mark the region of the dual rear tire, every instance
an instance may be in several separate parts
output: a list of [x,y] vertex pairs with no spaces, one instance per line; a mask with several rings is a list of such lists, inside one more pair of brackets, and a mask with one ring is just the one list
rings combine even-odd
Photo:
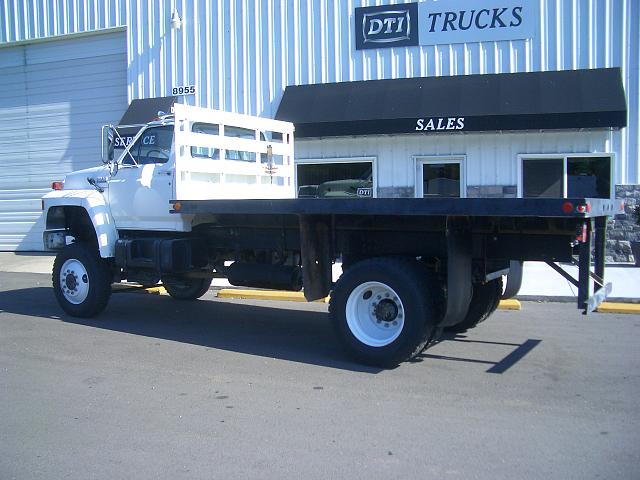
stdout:
[[188,301],[195,300],[203,296],[209,289],[212,279],[208,277],[206,278],[187,278],[163,279],[163,285],[171,297],[178,300]]
[[332,293],[329,308],[330,317],[338,336],[350,354],[361,363],[384,368],[391,368],[418,355],[435,335],[440,317],[441,294],[429,271],[416,260],[409,258],[374,258],[359,262],[351,267],[341,276]]
[[474,328],[480,323],[486,320],[498,307],[502,294],[502,277],[483,284],[477,284],[473,285],[473,292],[468,311],[464,319],[460,322],[446,329],[448,331],[455,333],[463,333],[470,329]]

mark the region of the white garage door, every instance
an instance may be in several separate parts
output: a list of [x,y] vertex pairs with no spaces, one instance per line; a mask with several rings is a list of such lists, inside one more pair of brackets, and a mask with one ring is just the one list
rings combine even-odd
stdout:
[[107,123],[117,123],[127,106],[126,83],[127,69],[125,32],[117,32],[10,47],[0,48],[0,250],[42,251],[42,232],[44,225],[41,213],[41,196],[50,190],[51,181],[63,179],[67,172],[100,164],[100,126]]

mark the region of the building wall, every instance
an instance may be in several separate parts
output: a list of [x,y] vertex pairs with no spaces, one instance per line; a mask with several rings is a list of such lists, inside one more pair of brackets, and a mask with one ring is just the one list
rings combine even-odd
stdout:
[[416,183],[416,157],[445,157],[462,156],[466,175],[467,195],[479,186],[518,186],[518,155],[546,153],[610,153],[611,132],[595,131],[586,132],[504,133],[500,134],[490,133],[466,134],[392,135],[336,138],[329,141],[321,139],[302,139],[296,141],[296,159],[325,159],[351,157],[376,157],[377,170],[376,174],[379,196],[391,196],[394,187],[411,195]]
[[538,33],[534,40],[504,41],[355,51],[353,10],[359,6],[395,2],[340,0],[237,1],[210,0],[176,2],[184,24],[180,30],[169,29],[170,1],[149,4],[132,2],[130,9],[131,18],[150,19],[129,30],[131,98],[169,95],[173,86],[196,85],[198,91],[194,97],[186,97],[186,102],[220,109],[273,117],[285,87],[289,85],[422,76],[538,71],[618,66],[622,68],[629,105],[629,127],[613,134],[612,145],[618,160],[616,183],[639,183],[638,150],[640,100],[638,95],[639,55],[638,22],[632,20],[640,17],[640,6],[638,0],[540,0]]
[[128,0],[38,0],[34,1],[20,0],[4,0],[0,8],[0,44],[39,40],[65,35],[93,32],[99,30],[127,26],[127,7]]
[[[608,67],[621,66],[629,108],[629,127],[613,134],[611,147],[617,154],[616,183],[631,184],[640,183],[638,153],[640,112],[639,83],[640,37],[639,33],[640,3],[636,0],[529,0],[538,7],[537,34],[533,40],[498,41],[369,50],[355,50],[353,9],[362,6],[397,3],[386,0],[103,0],[60,0],[48,2],[25,2],[21,0],[7,0],[0,8],[0,43],[30,40],[128,25],[128,99],[170,95],[174,86],[195,85],[198,93],[184,98],[187,103],[230,111],[273,117],[285,87],[289,85],[420,76],[476,74]],[[174,7],[184,22],[180,30],[171,29],[169,21]]]

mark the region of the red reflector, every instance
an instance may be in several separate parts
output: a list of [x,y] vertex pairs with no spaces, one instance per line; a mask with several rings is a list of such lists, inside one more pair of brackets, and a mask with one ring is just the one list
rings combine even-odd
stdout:
[[591,212],[591,207],[590,203],[587,203],[586,206],[586,212],[589,213]]
[[573,204],[570,202],[565,202],[562,206],[562,211],[566,214],[572,213],[574,208]]
[[57,181],[52,183],[51,188],[54,190],[62,190],[63,188],[63,182]]
[[586,213],[587,211],[587,206],[585,205],[580,205],[576,207],[576,211],[579,213]]
[[625,204],[626,203],[622,202],[620,204],[620,211],[624,211],[625,209]]

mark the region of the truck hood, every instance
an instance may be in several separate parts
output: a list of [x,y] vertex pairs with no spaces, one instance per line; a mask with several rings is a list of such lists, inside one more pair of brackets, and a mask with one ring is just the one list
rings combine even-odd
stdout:
[[96,179],[101,177],[106,178],[110,176],[109,170],[108,166],[103,166],[88,168],[72,172],[66,175],[64,182],[64,189],[92,189],[95,188],[86,181],[88,177]]

